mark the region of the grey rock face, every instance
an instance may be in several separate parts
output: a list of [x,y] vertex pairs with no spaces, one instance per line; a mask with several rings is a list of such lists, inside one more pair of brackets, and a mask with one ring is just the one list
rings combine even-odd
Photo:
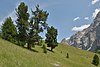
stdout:
[[100,12],[99,12],[93,22],[95,23],[93,23],[87,28],[82,31],[77,32],[77,33],[70,37],[70,39],[68,40],[63,39],[61,42],[61,43],[66,44],[70,44],[68,45],[73,46],[77,48],[86,50],[94,52],[95,51],[99,49],[100,49]]

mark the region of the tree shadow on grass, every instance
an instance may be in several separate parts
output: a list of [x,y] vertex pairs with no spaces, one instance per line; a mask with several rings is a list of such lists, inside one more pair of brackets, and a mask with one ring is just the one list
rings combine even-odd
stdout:
[[40,52],[34,49],[30,49],[30,51],[37,52],[37,53]]
[[27,49],[27,47],[22,47],[24,48],[31,51],[38,53],[38,51],[34,49]]
[[[53,51],[51,51],[48,47],[47,50],[53,53],[56,53]],[[42,49],[44,48],[42,47],[41,47]]]
[[47,48],[47,50],[53,53],[55,53],[55,52],[50,50],[50,49]]

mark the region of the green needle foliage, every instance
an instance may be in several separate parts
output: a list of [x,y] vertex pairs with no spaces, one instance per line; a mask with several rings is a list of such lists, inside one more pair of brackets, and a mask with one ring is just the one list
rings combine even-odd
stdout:
[[17,31],[15,25],[14,25],[12,20],[11,17],[10,17],[6,18],[6,19],[2,25],[2,38],[9,41],[13,43],[16,43],[17,41],[17,37],[16,39],[17,35]]
[[50,47],[51,47],[51,51],[53,51],[54,48],[58,45],[57,40],[57,36],[58,34],[57,29],[56,29],[52,26],[50,27],[48,27],[46,36],[45,43],[47,43],[47,46]]
[[95,54],[93,58],[92,63],[93,64],[97,66],[99,65],[99,58],[97,54]]
[[[17,17],[16,22],[16,28],[14,25],[11,18],[7,18],[5,22],[5,24],[3,24],[2,31],[3,31],[2,35],[3,35],[2,37],[7,40],[15,43],[15,40],[17,40],[17,44],[24,47],[24,45],[28,44],[27,45],[27,48],[31,50],[32,47],[35,47],[35,45],[42,45],[42,39],[43,39],[41,35],[40,37],[40,33],[43,33],[45,29],[46,30],[47,30],[46,38],[47,36],[46,42],[49,48],[50,47],[51,47],[51,51],[56,47],[58,43],[57,42],[57,36],[58,34],[57,29],[55,29],[52,25],[51,29],[48,25],[47,22],[46,23],[49,13],[48,14],[46,10],[45,12],[42,8],[42,11],[39,7],[39,5],[36,6],[36,10],[35,11],[31,10],[32,13],[31,18],[29,18],[30,16],[28,12],[28,6],[23,2],[21,2],[19,6],[18,7],[17,9],[16,7],[16,13]],[[14,33],[13,31],[14,29]],[[17,32],[18,30],[18,34]]]
[[32,11],[32,15],[33,15],[31,18],[30,23],[30,27],[29,36],[28,45],[29,47],[30,45],[29,50],[33,44],[33,46],[36,45],[41,45],[41,40],[42,38],[39,34],[44,31],[44,29],[48,28],[47,27],[47,25],[46,21],[49,14],[48,15],[47,11],[44,11],[39,9],[39,4],[38,6],[37,4],[36,9],[35,11]]
[[26,3],[23,2],[22,1],[16,10],[17,14],[17,21],[16,22],[18,31],[18,35],[19,45],[24,46],[26,44],[27,40],[27,36],[28,36],[27,32],[29,29],[28,25],[29,25],[28,19],[29,20],[28,6],[24,4]]

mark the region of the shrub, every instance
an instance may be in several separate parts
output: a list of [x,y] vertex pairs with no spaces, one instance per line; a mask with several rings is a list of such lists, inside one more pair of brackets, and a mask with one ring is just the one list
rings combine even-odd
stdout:
[[99,58],[97,54],[95,54],[93,58],[92,63],[93,65],[98,66],[99,64]]
[[69,58],[69,55],[68,52],[66,58]]
[[100,54],[100,50],[99,49],[96,53]]
[[46,53],[47,53],[47,50],[45,45],[43,45],[43,52]]

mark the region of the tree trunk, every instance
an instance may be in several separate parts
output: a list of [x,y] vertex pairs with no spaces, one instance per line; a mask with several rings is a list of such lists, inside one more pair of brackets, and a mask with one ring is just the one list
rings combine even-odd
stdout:
[[53,51],[53,47],[51,47],[51,51]]

